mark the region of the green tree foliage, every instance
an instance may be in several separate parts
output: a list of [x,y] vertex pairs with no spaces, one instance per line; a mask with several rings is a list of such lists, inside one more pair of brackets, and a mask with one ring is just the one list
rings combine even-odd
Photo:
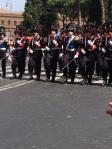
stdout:
[[[24,25],[30,28],[34,26],[42,25],[44,29],[44,32],[46,32],[55,24],[57,20],[61,17],[62,22],[63,26],[66,25],[67,21],[71,22],[76,18],[78,18],[79,12],[79,8],[81,13],[80,14],[86,23],[87,22],[89,21],[98,24],[104,23],[106,21],[111,21],[112,17],[112,4],[111,0],[26,0],[24,15]],[[79,4],[80,1],[80,6]]]
[[40,26],[40,24],[42,28],[43,26],[44,32],[47,32],[52,26],[55,22],[57,19],[57,14],[54,9],[53,9],[51,4],[47,2],[49,1],[46,0],[27,0],[25,5],[24,18],[24,22],[23,22],[25,26],[31,30],[34,26]]

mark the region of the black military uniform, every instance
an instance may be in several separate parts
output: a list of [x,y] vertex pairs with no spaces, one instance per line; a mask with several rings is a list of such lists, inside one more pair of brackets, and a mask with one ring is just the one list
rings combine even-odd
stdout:
[[[103,71],[102,69],[103,84],[101,85],[106,85],[107,84],[112,86],[112,30],[109,30],[108,33],[109,33],[105,38],[105,45],[103,49],[102,47],[102,51],[104,55],[103,58]],[[107,82],[107,78],[109,74],[109,79]]]
[[74,36],[74,32],[71,28],[69,31],[68,29],[68,36],[65,38],[63,48],[64,46],[64,64],[63,62],[64,66],[63,68],[64,79],[65,77],[64,82],[67,82],[67,78],[71,78],[71,83],[75,83],[74,82],[76,71],[77,64],[76,60],[78,57],[77,53],[79,46],[80,41],[78,36]]
[[96,47],[94,43],[94,37],[92,37],[90,33],[86,33],[88,34],[85,38],[84,36],[83,42],[81,46],[79,59],[79,63],[82,77],[83,78],[82,85],[86,83],[90,84],[91,86],[92,81],[92,77],[94,73],[95,64],[96,58]]
[[16,36],[17,36],[15,39],[15,44],[14,48],[15,48],[12,52],[12,63],[11,68],[12,66],[12,71],[14,78],[18,77],[16,75],[16,71],[18,67],[19,76],[18,79],[21,79],[23,74],[24,74],[25,69],[26,57],[27,52],[26,47],[27,47],[26,42],[26,36],[20,31],[21,32],[16,32]]
[[95,36],[96,40],[95,38],[96,52],[96,68],[95,66],[96,70],[97,71],[95,71],[98,77],[98,79],[101,79],[102,75],[102,71],[103,61],[102,46],[103,40],[103,36],[99,33],[98,32],[96,38]]
[[41,70],[41,62],[43,54],[42,51],[43,46],[44,42],[43,39],[42,39],[37,31],[35,31],[32,39],[30,43],[30,46],[28,48],[29,58],[28,67],[30,78],[31,79],[33,79],[33,71],[34,69],[37,77],[38,82],[40,80]]
[[47,43],[44,50],[44,65],[46,72],[46,80],[48,81],[50,80],[50,76],[52,76],[51,82],[54,82],[55,80],[56,75],[57,63],[59,55],[59,52],[61,48],[60,41],[60,39],[56,36],[56,32],[53,30],[52,30],[48,38]]
[[5,34],[3,33],[1,33],[0,38],[0,57],[2,69],[2,74],[3,72],[2,77],[5,78],[6,76],[6,57],[7,59],[6,54],[8,49],[8,45],[6,40],[5,39]]

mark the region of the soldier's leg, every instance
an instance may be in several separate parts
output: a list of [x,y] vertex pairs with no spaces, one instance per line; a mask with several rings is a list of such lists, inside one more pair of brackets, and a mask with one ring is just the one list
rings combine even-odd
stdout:
[[80,58],[79,62],[80,74],[82,75],[82,79],[83,79],[81,83],[81,85],[83,85],[87,83],[87,74],[86,76],[87,72],[87,64],[85,58],[86,57],[81,57],[83,58]]
[[24,57],[18,57],[17,62],[18,60],[18,63],[19,75],[18,79],[22,79],[22,75],[24,74],[24,66],[23,68],[24,62]]
[[72,61],[69,65],[69,74],[71,79],[71,83],[75,83],[74,82],[76,71],[76,65],[74,61]]
[[69,59],[69,55],[66,53],[64,53],[63,62],[63,67],[66,67],[63,69],[63,73],[64,81],[66,84],[69,74],[69,64],[68,66]]
[[94,73],[95,65],[95,61],[91,61],[89,64],[89,73],[88,82],[91,86],[92,82],[92,78]]
[[108,61],[104,59],[103,61],[102,72],[103,82],[102,86],[106,85],[107,84],[107,80],[109,67]]
[[6,58],[1,61],[1,62],[3,75],[2,76],[4,79],[6,76]]
[[108,83],[111,87],[112,85],[112,60],[110,60],[109,63],[109,79]]
[[16,57],[13,56],[12,61],[11,67],[12,69],[13,77],[16,78],[17,78],[16,73],[17,65],[17,61]]
[[51,67],[50,63],[51,64],[49,55],[47,54],[45,55],[44,56],[44,65],[46,73],[46,80],[49,81],[50,79]]
[[30,56],[29,57],[28,66],[28,70],[30,79],[33,79],[33,72],[35,65],[34,59],[32,55]]
[[41,70],[41,59],[35,59],[35,70],[37,77],[38,82],[40,80]]
[[50,81],[54,82],[55,80],[56,75],[57,63],[57,57],[54,57],[51,61],[51,66],[52,76],[52,80]]

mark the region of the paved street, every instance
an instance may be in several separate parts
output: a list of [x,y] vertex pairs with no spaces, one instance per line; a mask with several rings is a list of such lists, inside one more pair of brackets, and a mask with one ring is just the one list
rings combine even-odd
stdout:
[[101,87],[100,85],[96,85],[88,86],[89,85],[81,86],[78,84],[73,85],[67,84],[62,84],[59,82],[55,83],[51,83],[42,81],[38,82],[37,81],[17,80],[10,80],[9,78],[10,74],[8,74],[6,79],[0,79],[0,149],[111,149],[112,143],[112,117],[106,114],[105,112],[107,108],[107,102],[112,99],[112,88],[108,87]]

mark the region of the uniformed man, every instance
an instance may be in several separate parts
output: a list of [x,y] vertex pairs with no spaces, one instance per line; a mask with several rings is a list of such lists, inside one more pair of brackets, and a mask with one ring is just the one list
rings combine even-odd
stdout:
[[18,77],[16,75],[16,71],[18,67],[19,75],[18,79],[22,79],[23,73],[24,75],[25,70],[26,56],[27,52],[26,47],[27,49],[26,40],[26,32],[25,34],[24,30],[17,30],[15,33],[15,42],[14,40],[15,45],[14,46],[14,50],[13,48],[11,55],[12,53],[12,63],[11,68],[12,66],[12,71],[14,78]]
[[[103,82],[102,86],[103,84],[103,86],[108,84],[108,85],[112,86],[112,26],[109,26],[107,30],[107,35],[105,37],[105,44],[102,48],[102,51],[104,55],[103,60],[103,68],[102,72]],[[109,79],[107,81],[107,79],[109,75]]]
[[8,55],[7,56],[8,45],[5,37],[5,33],[0,33],[0,57],[2,69],[2,77],[5,78],[6,76],[6,59]]
[[86,83],[91,85],[92,83],[92,77],[94,73],[95,64],[96,58],[96,52],[95,37],[90,33],[92,32],[87,32],[84,38],[83,39],[83,40],[80,50],[79,62],[82,78],[83,78],[82,85]]
[[43,54],[42,52],[43,44],[43,40],[38,31],[34,31],[34,33],[32,39],[30,43],[30,46],[28,48],[29,58],[28,67],[30,78],[31,79],[33,79],[33,71],[34,69],[37,77],[36,80],[40,81],[38,80],[40,80],[41,70],[41,63]]
[[79,58],[78,57],[78,51],[80,40],[80,38],[76,35],[74,35],[74,30],[72,29],[68,29],[68,36],[65,38],[63,46],[64,48],[64,65],[63,69],[64,67],[63,71],[64,77],[64,82],[67,82],[67,79],[70,78],[71,78],[71,83],[74,83],[75,76],[76,72],[76,68],[77,64],[75,59]]
[[95,64],[96,68],[95,66],[95,71],[98,77],[98,80],[101,79],[102,75],[102,71],[103,61],[102,49],[101,51],[102,47],[103,37],[101,33],[99,32],[97,32],[96,35],[95,39],[96,37],[95,41],[96,49],[96,66]]
[[46,80],[49,81],[50,79],[50,77],[52,77],[51,80],[51,82],[54,82],[55,80],[56,74],[57,64],[60,48],[61,48],[60,39],[57,37],[56,32],[55,30],[52,30],[49,35],[48,38],[47,43],[45,47],[44,54],[44,64],[46,72]]

